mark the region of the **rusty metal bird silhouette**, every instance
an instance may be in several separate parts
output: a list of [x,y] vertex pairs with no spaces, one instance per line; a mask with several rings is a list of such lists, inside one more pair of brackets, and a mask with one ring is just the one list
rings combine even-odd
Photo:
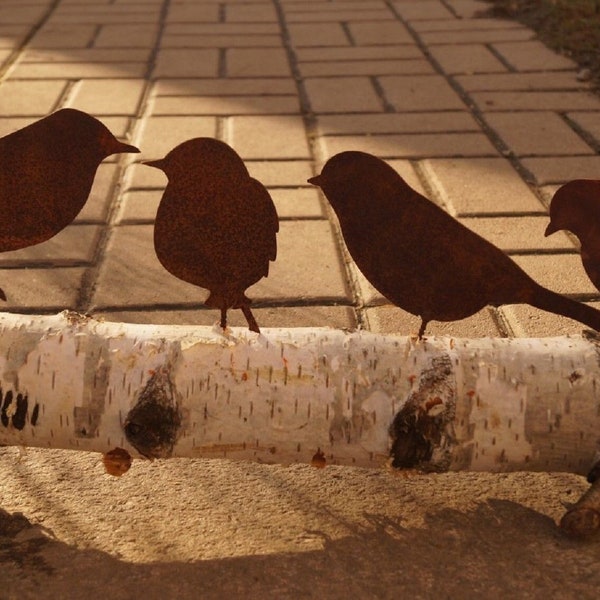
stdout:
[[221,310],[220,326],[225,329],[227,325],[227,309],[240,308],[246,318],[250,331],[261,332],[250,308],[251,300],[244,294],[247,288],[268,275],[270,261],[276,260],[276,235],[279,229],[278,217],[270,195],[262,184],[250,176],[244,162],[230,146],[214,138],[196,138],[184,142],[170,151],[163,159],[145,162],[146,165],[160,169],[166,174],[168,181],[157,212],[154,231],[154,243],[157,256],[162,265],[176,277],[211,291],[204,305]]
[[320,174],[308,180],[322,189],[337,215],[348,250],[359,268],[373,285],[390,301],[411,313],[421,317],[420,338],[424,335],[427,324],[430,320],[451,321],[466,318],[488,305],[497,306],[505,304],[526,303],[541,309],[577,320],[600,331],[600,311],[544,288],[533,280],[501,250],[464,226],[435,204],[411,188],[388,164],[376,157],[362,152],[342,152],[329,159]]
[[[0,139],[0,252],[16,250],[46,241],[70,224],[83,207],[88,198],[98,166],[106,157],[118,153],[140,152],[136,147],[121,142],[98,120],[84,112],[73,109],[62,109],[28,126]],[[5,293],[0,289],[0,297],[6,301]]]
[[576,235],[580,242],[581,259],[586,273],[596,288],[600,291],[600,180],[573,180],[560,187],[555,193],[550,203],[550,222],[545,232],[546,237],[559,230],[567,230]]

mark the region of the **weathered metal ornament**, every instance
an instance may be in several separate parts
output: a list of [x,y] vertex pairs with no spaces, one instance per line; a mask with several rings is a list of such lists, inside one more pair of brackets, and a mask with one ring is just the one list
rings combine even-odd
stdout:
[[[0,252],[17,250],[43,242],[51,238],[71,223],[83,207],[88,198],[97,168],[104,159],[115,153],[138,153],[138,148],[121,142],[98,120],[86,113],[75,109],[62,109],[28,126],[0,139]],[[0,298],[7,300],[4,292],[0,289]]]
[[423,337],[428,322],[432,320],[451,321],[465,319],[488,305],[494,306],[523,303],[577,320],[596,330],[600,330],[600,311],[544,288],[531,279],[517,264],[498,248],[461,224],[442,209],[414,190],[386,163],[374,156],[361,152],[349,151],[335,155],[325,165],[321,174],[308,180],[322,189],[337,215],[345,242],[352,257],[367,279],[391,302],[422,319],[418,337]]
[[195,138],[182,143],[169,152],[163,159],[143,163],[164,171],[169,181],[158,209],[154,232],[154,243],[157,256],[163,266],[176,277],[211,291],[204,304],[221,310],[220,326],[225,329],[227,325],[227,309],[240,307],[252,331],[259,332],[259,327],[250,309],[251,300],[244,294],[247,288],[268,275],[269,263],[276,259],[276,234],[279,228],[278,217],[272,200],[266,188],[256,179],[251,178],[242,160],[233,149],[221,141],[211,138]]

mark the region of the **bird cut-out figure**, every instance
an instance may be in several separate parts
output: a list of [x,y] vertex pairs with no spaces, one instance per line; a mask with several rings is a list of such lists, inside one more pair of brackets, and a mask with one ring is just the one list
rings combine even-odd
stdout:
[[577,320],[600,331],[600,311],[540,286],[500,249],[464,226],[435,204],[411,188],[388,164],[376,157],[362,152],[348,151],[336,155],[328,160],[321,174],[308,180],[322,189],[337,215],[348,250],[359,268],[370,282],[387,298],[396,305],[422,319],[418,338],[423,337],[429,320],[454,321],[471,316],[487,305],[526,303],[541,309]]
[[[71,223],[83,207],[88,198],[98,166],[108,156],[118,153],[138,153],[138,148],[121,142],[98,120],[84,112],[73,109],[62,109],[22,129],[0,138],[0,252],[17,250],[43,242],[51,238]],[[0,297],[6,301],[5,293],[0,289]]]
[[220,309],[221,314],[220,325],[224,330],[227,325],[227,309],[240,308],[246,318],[250,331],[261,332],[250,308],[251,300],[244,294],[247,288],[269,274],[269,262],[276,259],[276,237],[279,227],[278,217],[272,199],[264,186],[250,176],[244,162],[230,146],[214,138],[196,138],[184,142],[170,151],[163,159],[145,162],[146,165],[160,169],[167,175],[168,183],[158,208],[154,231],[154,243],[157,256],[162,265],[172,274],[180,279],[211,291],[204,305]]
[[583,266],[588,276],[596,288],[600,291],[600,180],[574,180],[563,185],[555,192],[550,205],[550,222],[545,232],[545,237],[560,230],[567,230],[574,234],[580,241],[580,250]]

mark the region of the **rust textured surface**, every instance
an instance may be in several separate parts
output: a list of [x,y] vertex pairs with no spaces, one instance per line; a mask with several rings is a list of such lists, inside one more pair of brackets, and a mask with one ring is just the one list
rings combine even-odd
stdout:
[[413,189],[387,163],[365,152],[348,151],[337,154],[326,163],[321,174],[308,180],[322,189],[337,215],[345,242],[352,257],[367,279],[390,301],[422,319],[419,337],[423,337],[428,321],[455,321],[471,316],[487,305],[495,306],[526,303],[541,309],[577,320],[596,330],[600,330],[600,311],[544,288],[534,281],[501,250],[457,221],[442,209]]
[[600,290],[600,180],[573,180],[560,187],[553,196],[550,207],[550,222],[545,232],[546,237],[560,230],[567,230],[577,236],[581,245],[581,258],[585,271],[596,288]]
[[[83,207],[89,195],[97,168],[104,159],[113,154],[119,153],[140,152],[136,147],[121,142],[98,120],[84,112],[73,109],[62,109],[34,123],[0,139],[0,252],[16,250],[46,241],[70,224]],[[4,292],[0,291],[0,297],[6,299]]]
[[154,239],[156,253],[163,266],[176,277],[209,290],[210,295],[204,304],[221,310],[221,327],[225,329],[227,322],[227,309],[241,308],[251,330],[260,332],[250,308],[250,299],[244,294],[247,288],[269,274],[269,262],[276,259],[276,234],[279,228],[278,218],[272,199],[264,186],[250,176],[241,158],[226,144],[213,138],[195,138],[178,145],[161,160],[149,161],[144,164],[163,170],[169,181],[159,206],[155,222]]

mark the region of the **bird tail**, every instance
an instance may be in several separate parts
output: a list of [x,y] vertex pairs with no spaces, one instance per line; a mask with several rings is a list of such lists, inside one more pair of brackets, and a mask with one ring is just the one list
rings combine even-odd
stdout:
[[590,306],[557,293],[540,286],[536,286],[530,304],[543,310],[568,317],[586,325],[596,331],[600,331],[600,311]]

